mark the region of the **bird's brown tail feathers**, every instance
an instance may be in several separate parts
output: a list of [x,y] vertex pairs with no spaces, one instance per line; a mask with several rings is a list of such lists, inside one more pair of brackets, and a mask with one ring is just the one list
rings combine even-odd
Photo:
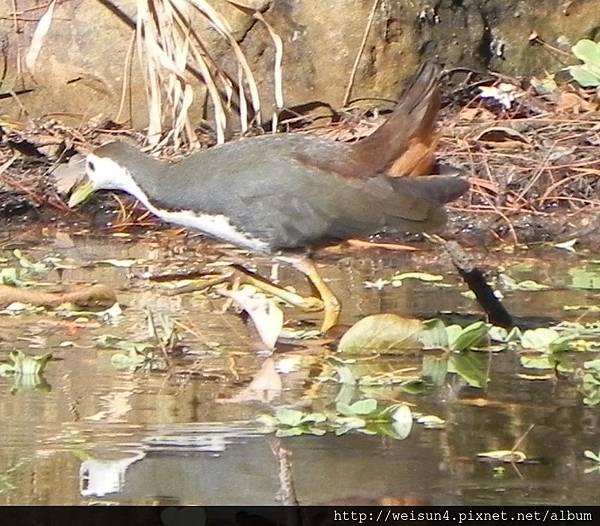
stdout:
[[368,165],[373,170],[385,173],[390,176],[399,177],[431,174],[435,163],[435,151],[438,139],[435,129],[436,118],[440,107],[439,81],[441,72],[439,66],[427,61],[422,66],[405,92],[389,119],[369,136],[353,145],[355,158],[358,163]]

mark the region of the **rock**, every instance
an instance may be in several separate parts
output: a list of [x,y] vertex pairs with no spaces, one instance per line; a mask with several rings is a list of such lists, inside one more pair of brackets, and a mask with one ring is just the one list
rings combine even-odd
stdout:
[[[379,0],[364,51],[359,61],[350,98],[397,98],[405,80],[425,57],[437,58],[450,67],[488,68],[511,75],[528,75],[561,69],[562,64],[542,46],[533,44],[528,38],[533,30],[550,45],[572,43],[593,33],[597,19],[597,0],[564,1],[560,0],[540,0],[536,2],[521,0],[439,0],[432,3]],[[117,119],[126,70],[125,65],[135,22],[136,0],[116,0],[97,2],[78,0],[56,3],[51,27],[44,40],[33,78],[28,71],[19,76],[16,60],[25,55],[38,19],[47,11],[34,0],[20,0],[18,7],[28,18],[16,18],[19,32],[15,32],[11,1],[0,3],[0,46],[6,53],[8,69],[0,95],[10,90],[33,89],[19,97],[30,116],[55,115],[77,126],[93,118]],[[283,80],[286,107],[290,107],[320,100],[338,109],[343,102],[353,65],[361,44],[373,3],[363,0],[237,0],[249,9],[241,9],[226,0],[212,0],[211,4],[229,21],[234,36],[246,54],[259,86],[265,118],[269,118],[273,104],[273,80],[274,48],[265,24],[252,17],[252,10],[259,10],[283,41],[284,47]],[[235,62],[227,42],[212,29],[204,16],[193,16],[194,26],[219,64],[237,78]],[[133,62],[131,81],[131,106],[132,126],[139,128],[147,124],[146,96],[143,79],[137,58]],[[203,110],[203,87],[195,83],[194,120],[199,123]],[[17,117],[22,110],[9,96],[3,99],[3,112]],[[125,122],[129,115],[128,110],[119,116]]]

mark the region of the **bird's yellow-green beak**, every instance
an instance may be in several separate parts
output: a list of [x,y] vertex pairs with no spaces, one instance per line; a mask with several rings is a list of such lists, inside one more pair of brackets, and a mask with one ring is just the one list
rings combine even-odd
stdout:
[[86,177],[75,186],[72,192],[68,202],[68,206],[72,208],[80,204],[89,198],[95,190],[93,185],[91,181]]

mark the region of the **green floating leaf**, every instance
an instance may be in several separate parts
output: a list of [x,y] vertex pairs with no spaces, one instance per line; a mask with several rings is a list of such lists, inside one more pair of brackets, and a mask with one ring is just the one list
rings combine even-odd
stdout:
[[584,362],[584,368],[595,372],[600,373],[600,358],[593,360]]
[[275,436],[279,438],[283,438],[296,436],[300,436],[306,434],[306,431],[298,427],[289,427],[287,428],[280,428],[276,430]]
[[338,346],[338,352],[357,354],[386,353],[394,353],[409,350],[413,350],[420,347],[418,336],[423,327],[422,321],[414,319],[409,319],[393,314],[377,314],[361,319],[346,332],[341,339]]
[[418,338],[424,349],[448,349],[449,345],[448,340],[448,333],[444,324],[440,319],[432,319],[423,322],[424,328],[419,333]]
[[483,354],[470,351],[464,351],[459,354],[454,354],[450,356],[448,367],[448,371],[454,373],[458,374],[472,387],[480,388],[484,386],[487,381],[486,370],[487,372],[487,357]]
[[522,335],[521,344],[524,349],[549,349],[551,344],[557,340],[560,336],[556,330],[547,328],[539,328],[537,329],[526,330]]
[[16,268],[4,268],[0,270],[0,284],[18,287],[21,287],[25,285],[24,281],[20,278],[19,273]]
[[144,363],[148,359],[143,353],[130,352],[126,354],[124,353],[117,353],[111,356],[111,363],[116,369],[123,370],[128,369],[132,369],[136,368]]
[[42,374],[48,362],[52,359],[52,353],[47,353],[41,356],[33,356],[26,354],[21,351],[13,351],[8,355],[14,364],[3,364],[0,374],[9,374],[27,376],[38,376]]
[[514,327],[509,331],[505,328],[496,326],[492,326],[489,330],[488,334],[491,340],[496,342],[507,343],[520,342],[522,338],[522,332],[518,327]]
[[505,274],[500,274],[499,278],[503,288],[510,291],[533,291],[546,290],[550,288],[548,285],[542,284],[532,280],[526,280],[518,282],[511,277]]
[[432,274],[419,272],[407,272],[393,275],[391,279],[392,283],[397,282],[401,282],[406,279],[415,279],[426,282],[436,282],[441,281],[445,278],[441,275]]
[[[468,350],[477,347],[485,347],[489,345],[488,328],[488,324],[482,321],[478,321],[463,328],[456,334],[449,334],[449,344],[451,349],[458,351]],[[447,327],[447,331],[449,329],[455,326]]]
[[275,412],[275,416],[279,423],[286,426],[293,427],[299,426],[302,422],[304,415],[302,411],[281,407],[283,408],[278,408]]
[[23,255],[19,249],[14,249],[13,254],[19,261],[21,267],[29,272],[38,273],[44,272],[48,270],[46,265],[42,263],[37,263],[33,262]]
[[374,399],[366,399],[364,400],[360,400],[351,404],[350,408],[354,414],[359,415],[367,415],[373,412],[377,409],[378,402]]
[[596,270],[590,270],[583,268],[576,267],[569,270],[569,274],[571,277],[571,282],[570,287],[591,290],[596,290],[600,289],[600,271]]

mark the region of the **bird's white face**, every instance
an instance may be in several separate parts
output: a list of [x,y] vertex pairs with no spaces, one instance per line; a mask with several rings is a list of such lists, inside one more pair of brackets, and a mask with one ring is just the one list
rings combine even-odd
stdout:
[[140,197],[140,189],[131,176],[129,170],[112,159],[108,157],[101,157],[91,153],[86,156],[86,178],[78,184],[73,191],[69,200],[69,206],[73,207],[83,202],[94,192],[98,190],[118,190],[126,192],[136,197]]

